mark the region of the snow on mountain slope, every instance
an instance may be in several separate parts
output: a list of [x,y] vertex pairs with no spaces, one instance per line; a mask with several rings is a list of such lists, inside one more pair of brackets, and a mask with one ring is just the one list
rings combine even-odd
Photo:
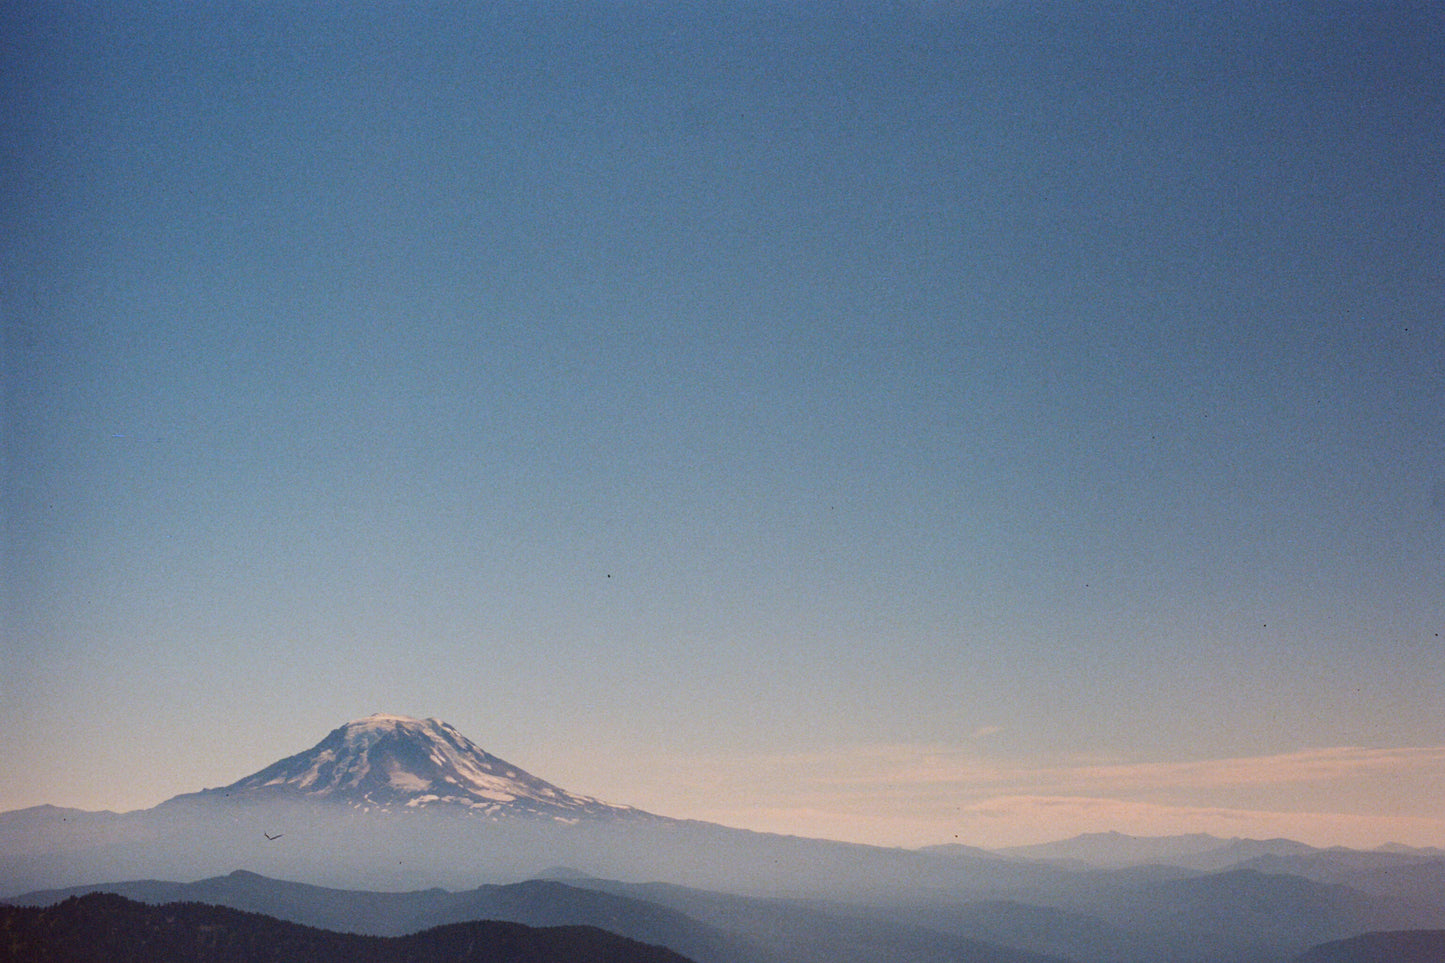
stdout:
[[176,800],[305,798],[376,810],[445,809],[492,817],[525,815],[546,816],[566,821],[592,817],[644,816],[630,807],[611,806],[593,798],[570,793],[484,751],[450,725],[438,719],[420,720],[399,715],[378,714],[340,726],[310,750],[288,757],[230,785],[183,796]]

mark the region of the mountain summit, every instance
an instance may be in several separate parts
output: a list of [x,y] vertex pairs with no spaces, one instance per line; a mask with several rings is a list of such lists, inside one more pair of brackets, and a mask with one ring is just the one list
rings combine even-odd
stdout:
[[642,815],[637,809],[608,805],[596,799],[567,792],[484,751],[446,722],[433,718],[422,720],[397,715],[377,714],[341,725],[311,749],[279,761],[228,786],[183,796],[177,800],[230,799],[312,799],[368,810],[442,809],[489,817],[542,816],[570,822],[582,818]]

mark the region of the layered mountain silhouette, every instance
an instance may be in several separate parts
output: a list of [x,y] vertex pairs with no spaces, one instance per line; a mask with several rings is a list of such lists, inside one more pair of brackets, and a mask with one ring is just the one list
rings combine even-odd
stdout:
[[727,935],[679,912],[653,903],[549,880],[532,880],[508,885],[486,885],[457,893],[439,889],[399,892],[371,892],[321,887],[273,879],[240,869],[225,876],[185,883],[150,880],[109,883],[27,894],[12,901],[17,905],[46,906],[91,893],[106,892],[147,904],[200,903],[230,907],[320,929],[371,936],[398,936],[453,923],[479,919],[507,921],[535,927],[598,926],[647,944],[667,946],[700,963],[739,963],[743,958]]
[[[337,728],[312,747],[219,788],[183,794],[145,811],[100,813],[44,806],[0,814],[0,894],[38,907],[97,889],[148,903],[209,903],[356,936],[395,937],[482,918],[535,926],[588,925],[669,949],[697,963],[863,963],[872,960],[1115,963],[1286,963],[1314,947],[1386,932],[1445,929],[1445,853],[1399,846],[1373,851],[1321,849],[1293,841],[1094,834],[1043,846],[997,852],[956,845],[909,850],[758,833],[667,817],[573,793],[492,755],[440,720],[378,714]],[[1404,938],[1383,933],[1339,949],[1366,953]]]
[[225,907],[198,903],[142,904],[113,894],[97,893],[71,898],[48,908],[0,907],[0,931],[6,939],[2,958],[19,963],[254,963],[259,960],[305,960],[311,963],[690,963],[684,957],[663,948],[642,944],[594,927],[559,927],[538,929],[507,922],[475,921],[440,927],[400,937],[379,937],[331,932]]
[[[1235,870],[1144,885],[1121,876],[1102,886],[1084,885],[1069,897],[1093,911],[1014,901],[938,901],[928,904],[839,904],[807,899],[761,899],[659,883],[633,884],[568,875],[568,882],[545,879],[461,891],[374,892],[333,889],[271,879],[243,871],[193,883],[131,881],[28,894],[11,901],[24,906],[53,906],[89,893],[104,892],[155,905],[215,904],[333,932],[393,937],[472,920],[497,920],[537,927],[599,927],[642,944],[663,946],[697,963],[868,963],[882,959],[905,959],[919,963],[1155,963],[1166,960],[1206,963],[1283,963],[1317,946],[1321,955],[1301,958],[1359,961],[1437,959],[1419,955],[1439,943],[1440,933],[1369,933],[1367,921],[1346,916],[1359,896],[1291,877],[1276,878]],[[1320,947],[1321,940],[1353,934]],[[1048,893],[1034,893],[1032,899],[1050,900]]]
[[460,889],[482,882],[526,879],[561,864],[593,876],[631,881],[658,880],[758,894],[813,894],[844,898],[925,888],[969,889],[1034,881],[1060,872],[1054,868],[978,854],[936,854],[764,834],[660,816],[570,792],[486,752],[442,720],[379,714],[342,725],[312,747],[225,786],[176,796],[151,809],[118,814],[40,807],[0,814],[0,895],[114,879],[198,879],[245,867],[270,876],[327,885],[384,889],[436,886]]
[[397,936],[468,920],[500,920],[535,927],[599,927],[646,945],[664,946],[697,963],[872,963],[877,960],[905,959],[922,963],[1061,963],[1063,959],[885,920],[860,918],[855,911],[829,911],[808,901],[756,899],[655,884],[641,886],[602,880],[557,881],[537,880],[454,893],[440,890],[387,893],[339,890],[268,879],[252,873],[239,872],[190,884],[141,881],[29,894],[14,901],[23,905],[50,906],[101,891],[143,903],[172,905],[198,903],[226,906],[320,929],[372,936]]
[[1295,963],[1440,963],[1445,960],[1445,930],[1419,931],[1411,930],[1364,934],[1314,947],[1297,957]]

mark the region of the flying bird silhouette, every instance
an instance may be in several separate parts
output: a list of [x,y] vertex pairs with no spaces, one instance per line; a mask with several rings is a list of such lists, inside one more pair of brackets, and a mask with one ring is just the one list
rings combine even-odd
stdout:
[[284,833],[273,835],[263,832],[263,836],[268,840],[273,841],[282,837]]

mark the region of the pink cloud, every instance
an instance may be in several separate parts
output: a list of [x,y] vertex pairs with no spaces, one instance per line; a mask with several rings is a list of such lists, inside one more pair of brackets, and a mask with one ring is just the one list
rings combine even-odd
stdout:
[[1114,830],[1140,835],[1205,832],[1228,836],[1286,836],[1318,844],[1376,845],[1390,840],[1426,846],[1445,844],[1445,822],[1437,801],[1445,797],[1445,747],[1324,747],[1277,754],[1197,760],[1134,761],[1100,757],[1021,761],[999,760],[970,740],[959,747],[936,744],[873,744],[812,753],[648,756],[633,774],[608,759],[610,777],[629,781],[626,795],[593,781],[578,781],[591,794],[620,799],[653,811],[768,831],[890,845],[916,845],[952,841],[999,846],[1061,838],[1083,832]]

